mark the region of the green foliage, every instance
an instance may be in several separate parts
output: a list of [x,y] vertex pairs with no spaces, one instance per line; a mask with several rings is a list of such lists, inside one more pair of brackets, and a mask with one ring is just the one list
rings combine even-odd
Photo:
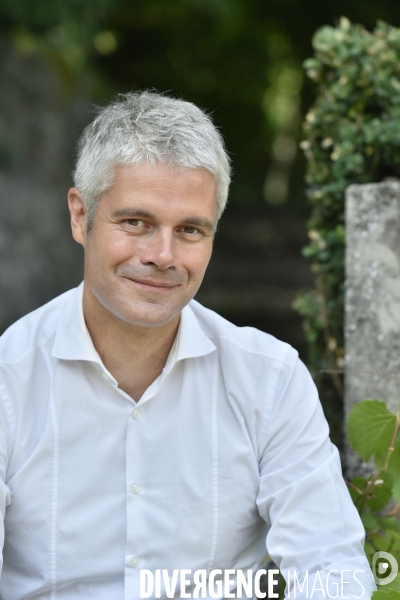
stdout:
[[[154,87],[160,91],[168,90],[212,112],[214,121],[221,130],[232,158],[234,175],[229,201],[231,206],[242,207],[248,210],[258,205],[264,209],[263,184],[271,163],[277,161],[286,175],[295,157],[300,117],[300,94],[304,76],[299,49],[295,49],[285,20],[274,18],[272,5],[244,0],[232,0],[226,3],[213,0],[135,0],[120,0],[119,6],[106,26],[117,33],[118,48],[110,57],[97,56],[97,62],[114,83],[118,91],[128,91],[133,85],[141,89]],[[287,185],[281,186],[282,200],[286,195]],[[296,33],[305,38],[304,30],[298,30],[296,21]],[[271,184],[266,195],[271,199]]]
[[[365,551],[370,563],[374,554],[379,551],[390,552],[400,563],[400,530],[398,518],[400,511],[399,493],[400,469],[400,436],[398,435],[400,422],[400,413],[394,414],[389,411],[384,402],[376,400],[366,400],[354,406],[347,423],[347,431],[349,440],[353,449],[364,461],[374,457],[375,471],[368,477],[356,477],[348,483],[351,496],[359,512],[366,531]],[[390,585],[390,589],[382,596],[382,592],[374,593],[373,600],[400,600],[400,573]]]
[[[5,34],[16,52],[25,56],[38,55],[53,67],[66,85],[73,88],[81,83],[80,78],[83,75],[89,83],[90,65],[94,52],[105,54],[113,53],[118,43],[113,32],[103,29],[106,18],[118,3],[111,0],[72,0],[68,2],[57,0],[50,3],[43,0],[32,2],[28,0],[4,0],[0,4],[1,33]],[[87,87],[96,88],[97,81],[91,81]]]
[[[303,250],[304,255],[311,259],[316,281],[316,290],[304,292],[297,300],[295,306],[304,319],[304,325],[310,350],[310,367],[315,375],[322,370],[338,373],[343,367],[343,310],[345,233],[344,224],[344,192],[349,184],[379,181],[387,177],[400,177],[400,30],[380,21],[371,34],[360,25],[351,24],[348,19],[342,18],[338,27],[323,27],[317,31],[313,39],[315,55],[304,63],[307,74],[318,86],[317,100],[307,115],[304,125],[304,139],[300,145],[305,153],[307,164],[306,182],[308,198],[312,205],[312,213],[308,224],[310,243]],[[341,385],[336,373],[335,388],[341,395]]]
[[100,20],[104,18],[115,5],[116,1],[106,0],[70,0],[66,2],[62,0],[53,0],[49,2],[45,0],[37,0],[33,2],[29,0],[3,0],[0,4],[0,15],[2,27],[8,29],[16,27],[23,28],[37,34],[44,34],[55,27],[73,23],[78,28],[86,33],[95,31],[98,26]]
[[[241,207],[264,206],[262,190],[267,168],[271,160],[285,163],[285,175],[289,183],[288,170],[296,154],[296,143],[300,118],[300,94],[303,78],[301,51],[293,45],[286,21],[279,18],[280,7],[278,1],[274,9],[264,3],[233,0],[227,3],[210,0],[103,0],[55,0],[51,3],[41,0],[4,0],[0,5],[0,26],[14,42],[14,49],[24,54],[39,54],[52,65],[70,90],[83,90],[91,101],[103,106],[117,93],[135,89],[154,88],[191,101],[213,113],[213,117],[224,136],[233,160],[235,174],[230,197],[230,205]],[[313,24],[307,31],[298,28],[297,20],[293,17],[294,29],[300,41],[297,45],[308,46]]]
[[387,590],[380,590],[373,592],[373,600],[399,600],[400,598],[400,592],[390,588],[386,591]]
[[356,404],[348,420],[348,434],[349,440],[353,448],[363,460],[367,461],[371,456],[376,454],[382,449],[385,451],[389,446],[396,420],[396,416],[388,411],[386,405],[381,401],[375,400],[371,400],[367,403]]

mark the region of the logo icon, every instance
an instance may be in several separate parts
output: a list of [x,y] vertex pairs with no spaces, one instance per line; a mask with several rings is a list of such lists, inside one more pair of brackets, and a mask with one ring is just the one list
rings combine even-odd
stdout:
[[386,585],[392,582],[396,577],[398,573],[398,564],[396,560],[389,552],[380,551],[375,553],[372,560],[372,571],[375,582],[378,586]]

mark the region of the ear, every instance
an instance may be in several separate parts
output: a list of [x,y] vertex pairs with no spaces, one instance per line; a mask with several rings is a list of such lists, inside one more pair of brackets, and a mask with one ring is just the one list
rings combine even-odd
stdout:
[[71,217],[71,223],[72,235],[75,241],[85,246],[87,236],[86,229],[86,208],[81,194],[77,188],[71,188],[68,193],[68,204]]

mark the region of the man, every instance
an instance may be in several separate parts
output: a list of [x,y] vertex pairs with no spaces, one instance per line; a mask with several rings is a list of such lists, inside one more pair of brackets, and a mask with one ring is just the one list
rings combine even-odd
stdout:
[[[337,450],[329,443],[328,430],[312,379],[293,348],[256,329],[236,327],[192,300],[200,285],[211,255],[215,227],[226,203],[229,183],[229,163],[221,136],[204,113],[194,105],[153,93],[129,93],[101,111],[86,129],[79,144],[74,187],[68,193],[73,238],[85,248],[84,283],[16,322],[0,340],[0,505],[4,520],[4,563],[0,583],[0,598],[5,600],[56,599],[134,600],[141,597],[170,597],[174,570],[187,572],[176,584],[175,597],[185,597],[218,569],[235,572],[226,592],[203,587],[201,597],[223,597],[236,587],[237,571],[259,570],[268,552],[289,583],[295,572],[303,588],[295,597],[308,597],[303,579],[308,575],[314,598],[333,597],[340,584],[344,597],[369,597],[373,583],[363,551],[363,529],[342,478]],[[168,574],[150,590],[150,575]],[[147,587],[141,587],[141,573],[147,573]]]

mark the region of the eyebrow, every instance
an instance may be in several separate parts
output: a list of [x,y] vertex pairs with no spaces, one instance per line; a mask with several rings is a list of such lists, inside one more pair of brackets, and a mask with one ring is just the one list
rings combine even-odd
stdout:
[[[120,218],[124,217],[129,218],[140,217],[150,219],[155,219],[156,217],[154,214],[149,212],[142,209],[137,209],[134,207],[128,207],[116,211],[112,213],[112,218]],[[182,223],[198,226],[206,229],[213,230],[214,228],[213,223],[206,218],[193,216],[190,216],[182,219]]]
[[126,217],[130,217],[134,216],[137,217],[150,218],[155,218],[155,215],[141,209],[137,209],[134,207],[128,207],[116,211],[112,213],[112,216],[116,218]]

